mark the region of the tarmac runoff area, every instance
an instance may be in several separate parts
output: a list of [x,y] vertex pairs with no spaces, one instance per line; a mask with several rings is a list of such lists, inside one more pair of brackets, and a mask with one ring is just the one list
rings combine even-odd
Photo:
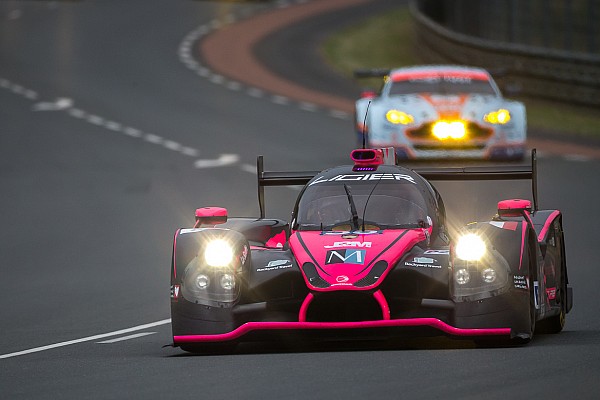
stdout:
[[[200,42],[200,50],[203,59],[209,68],[230,79],[248,85],[255,93],[264,92],[271,93],[275,98],[296,100],[302,106],[310,105],[315,108],[319,107],[329,109],[332,115],[352,115],[354,111],[354,100],[312,90],[278,76],[265,67],[253,54],[253,47],[268,35],[300,21],[318,14],[330,12],[347,7],[357,6],[370,0],[323,0],[319,1],[299,1],[295,3],[285,3],[276,8],[237,22],[225,25],[214,30]],[[560,140],[531,137],[528,140],[528,147],[538,149],[540,155],[558,155],[574,161],[586,161],[592,159],[600,159],[600,147],[591,145],[583,145]]]

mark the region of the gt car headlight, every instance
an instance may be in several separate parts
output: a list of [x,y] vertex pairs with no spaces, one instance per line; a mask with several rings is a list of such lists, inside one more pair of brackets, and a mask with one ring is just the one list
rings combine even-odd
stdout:
[[489,113],[484,116],[484,121],[485,121],[492,124],[504,124],[508,123],[511,119],[511,117],[510,112],[506,109],[500,109]]
[[207,264],[213,267],[221,267],[229,265],[233,259],[233,250],[230,244],[226,241],[221,239],[217,239],[212,241],[207,244],[204,253],[205,260]]
[[411,123],[414,122],[414,117],[411,115],[404,112],[398,110],[392,109],[393,110],[389,110],[386,114],[386,119],[390,122],[394,124],[399,124],[406,125]]
[[475,234],[470,233],[460,237],[455,248],[457,257],[463,260],[468,261],[478,261],[485,255],[486,251],[486,245],[482,238]]
[[466,134],[466,129],[464,121],[437,121],[433,126],[432,130],[432,134],[438,139],[443,140],[450,138],[455,139],[460,139],[464,138]]

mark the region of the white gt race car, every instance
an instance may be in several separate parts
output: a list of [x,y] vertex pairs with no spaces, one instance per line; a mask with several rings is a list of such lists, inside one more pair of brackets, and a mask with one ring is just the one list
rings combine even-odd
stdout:
[[524,105],[519,102],[505,99],[488,71],[478,68],[448,65],[423,65],[388,70],[374,69],[354,71],[357,78],[384,77],[384,82],[379,95],[372,91],[365,91],[356,103],[356,128],[359,144],[369,147],[394,147],[398,159],[428,159],[463,158],[519,160],[526,154],[526,114]]

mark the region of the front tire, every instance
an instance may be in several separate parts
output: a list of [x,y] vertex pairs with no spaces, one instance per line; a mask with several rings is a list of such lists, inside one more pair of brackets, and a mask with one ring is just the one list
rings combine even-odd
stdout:
[[[559,300],[560,308],[559,314],[547,318],[539,322],[537,330],[539,333],[550,334],[555,334],[561,332],[565,326],[567,309],[567,287],[566,268],[564,260],[564,256],[561,251],[559,254],[559,259],[561,263],[560,284],[557,292],[557,296]],[[562,246],[557,247],[562,250]]]
[[562,284],[558,294],[560,298],[560,310],[559,314],[547,318],[539,322],[536,332],[544,334],[554,334],[558,333],[562,331],[565,325],[566,319],[566,285]]

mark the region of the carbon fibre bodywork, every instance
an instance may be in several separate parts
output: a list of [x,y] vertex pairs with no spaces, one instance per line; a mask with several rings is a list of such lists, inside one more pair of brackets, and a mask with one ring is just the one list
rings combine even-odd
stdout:
[[[201,212],[194,228],[180,229],[175,233],[171,274],[171,307],[174,345],[193,351],[206,349],[215,344],[233,344],[243,340],[284,339],[293,333],[327,341],[348,338],[392,338],[401,335],[442,335],[476,338],[491,337],[528,343],[536,329],[557,332],[561,330],[572,302],[572,293],[568,283],[561,212],[554,210],[537,210],[535,195],[535,157],[532,161],[533,168],[508,166],[464,169],[429,169],[418,172],[395,165],[359,163],[316,172],[265,172],[259,157],[258,169],[261,218],[229,218],[226,222],[211,220],[211,214],[222,216],[222,210]],[[533,178],[534,207],[526,200],[500,201],[498,214],[489,220],[467,225],[463,233],[477,234],[487,244],[485,255],[476,260],[456,256],[456,241],[447,230],[444,206],[440,195],[428,179],[482,179]],[[263,186],[304,184],[289,222],[264,217]],[[213,241],[226,241],[232,256],[221,264],[215,264],[206,256]],[[323,200],[332,200],[342,212],[341,217],[323,213],[328,203]]]

